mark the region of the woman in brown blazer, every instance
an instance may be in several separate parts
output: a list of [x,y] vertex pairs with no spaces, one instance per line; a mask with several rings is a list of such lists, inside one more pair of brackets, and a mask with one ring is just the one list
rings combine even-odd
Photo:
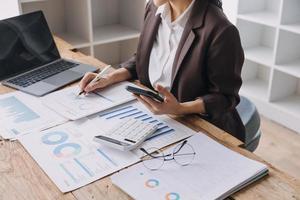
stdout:
[[239,99],[238,93],[242,83],[241,76],[241,70],[244,60],[244,56],[238,31],[235,26],[230,23],[222,11],[222,4],[220,0],[150,0],[146,7],[143,29],[140,36],[137,52],[131,59],[121,65],[121,68],[105,76],[100,82],[93,84],[88,83],[97,75],[93,73],[87,73],[80,83],[80,88],[87,92],[119,82],[132,79],[138,79],[143,85],[156,90],[164,96],[164,102],[160,103],[143,96],[137,97],[153,114],[170,114],[179,115],[196,113],[220,128],[226,131],[242,141],[245,141],[245,129],[236,109]]

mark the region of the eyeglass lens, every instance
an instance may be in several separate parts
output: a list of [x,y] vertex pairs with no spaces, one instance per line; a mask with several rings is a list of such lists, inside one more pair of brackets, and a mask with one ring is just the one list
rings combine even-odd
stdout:
[[147,151],[148,155],[145,155],[142,159],[142,161],[145,167],[151,170],[155,170],[159,169],[163,166],[164,162],[164,153],[160,150],[156,148],[148,148]]
[[179,144],[174,148],[173,153],[174,160],[180,165],[185,166],[191,164],[194,159],[195,155],[195,152],[192,146],[186,143],[186,144],[182,146],[183,145]]
[[196,154],[192,146],[190,145],[185,141],[182,143],[178,143],[173,150],[172,154],[166,155],[160,150],[156,148],[150,148],[146,150],[142,150],[145,154],[145,155],[142,160],[143,163],[145,167],[151,170],[156,170],[160,169],[163,165],[165,160],[166,161],[175,160],[176,163],[182,166],[184,166],[188,165],[192,163]]

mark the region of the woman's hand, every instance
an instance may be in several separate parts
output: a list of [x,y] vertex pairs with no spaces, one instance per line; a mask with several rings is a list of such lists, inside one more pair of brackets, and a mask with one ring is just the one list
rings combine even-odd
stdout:
[[160,85],[157,85],[156,90],[161,94],[164,96],[164,102],[159,102],[152,99],[148,97],[144,96],[137,96],[138,100],[142,103],[153,113],[157,115],[166,114],[172,114],[176,115],[181,114],[181,105],[174,96],[173,94],[166,89]]
[[97,75],[97,73],[86,73],[82,80],[80,81],[79,86],[81,90],[87,93],[94,91],[94,90],[104,88],[115,83],[121,82],[127,80],[131,78],[131,75],[127,69],[123,68],[120,68],[108,74],[104,75],[103,76],[98,82],[92,83],[90,85],[90,83]]
[[173,94],[166,89],[160,85],[157,85],[156,89],[160,94],[164,95],[164,102],[158,102],[148,97],[144,96],[137,96],[137,99],[142,103],[153,113],[157,115],[166,114],[179,115],[196,113],[201,114],[199,113],[204,114],[206,113],[205,106],[204,102],[202,98],[200,98],[196,99],[198,100],[181,103],[177,101]]
[[109,74],[101,76],[103,77],[98,81],[93,83],[89,83],[97,76],[97,73],[92,73],[88,72],[90,73],[86,73],[82,80],[80,81],[79,85],[80,89],[86,93],[88,93],[94,91],[94,90],[104,88],[112,84],[113,84],[112,76]]

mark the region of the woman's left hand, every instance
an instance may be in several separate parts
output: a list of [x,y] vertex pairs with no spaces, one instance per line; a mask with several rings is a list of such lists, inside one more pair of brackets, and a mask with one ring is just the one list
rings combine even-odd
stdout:
[[137,99],[147,107],[150,111],[156,115],[167,114],[172,114],[176,115],[181,114],[181,110],[182,106],[181,105],[177,100],[174,95],[162,86],[161,85],[157,85],[156,88],[157,91],[164,96],[164,102],[159,102],[152,99],[148,97],[144,96],[137,96]]

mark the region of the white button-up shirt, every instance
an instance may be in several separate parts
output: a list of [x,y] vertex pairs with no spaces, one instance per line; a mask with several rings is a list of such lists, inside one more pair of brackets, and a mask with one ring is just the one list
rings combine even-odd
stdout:
[[171,75],[176,52],[185,26],[188,20],[193,5],[195,0],[193,0],[186,10],[173,22],[171,20],[171,10],[169,3],[166,3],[158,7],[156,15],[160,14],[162,19],[156,37],[150,56],[149,65],[149,78],[152,85],[154,88],[158,84],[162,85],[169,90],[171,89],[172,79]]

